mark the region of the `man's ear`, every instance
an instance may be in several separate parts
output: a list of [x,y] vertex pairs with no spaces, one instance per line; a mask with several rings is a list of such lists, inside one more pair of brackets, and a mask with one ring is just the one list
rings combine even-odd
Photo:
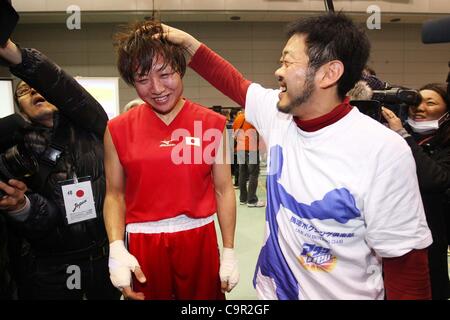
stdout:
[[321,66],[318,73],[319,77],[319,84],[318,84],[320,88],[325,89],[332,86],[336,84],[342,76],[344,71],[344,66],[342,62],[338,60],[333,60]]
[[15,98],[15,113],[19,114],[26,122],[31,123],[33,123],[32,122],[28,115],[26,114],[24,110],[19,103],[19,102],[16,96],[14,96]]
[[15,109],[15,113],[16,113],[23,117],[26,121],[31,122],[29,118],[25,112],[24,111],[20,104],[16,95],[14,94]]

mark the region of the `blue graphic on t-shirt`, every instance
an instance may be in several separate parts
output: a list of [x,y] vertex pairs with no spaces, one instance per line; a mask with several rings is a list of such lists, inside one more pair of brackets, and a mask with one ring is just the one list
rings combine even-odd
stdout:
[[299,285],[287,263],[284,257],[278,242],[278,223],[276,218],[281,206],[288,209],[293,213],[299,217],[307,219],[317,219],[322,220],[329,219],[333,219],[339,223],[343,224],[347,223],[350,219],[354,219],[360,216],[360,212],[357,208],[353,197],[347,189],[343,188],[339,189],[335,189],[327,193],[322,200],[315,201],[308,205],[297,202],[295,198],[286,191],[285,188],[277,181],[280,179],[283,166],[283,160],[282,147],[277,145],[270,148],[270,156],[269,173],[267,179],[267,192],[268,198],[266,212],[266,220],[269,226],[269,236],[265,244],[262,248],[257,263],[253,283],[255,287],[259,268],[262,275],[270,278],[275,282],[277,298],[281,300],[291,300],[298,299],[299,293]]

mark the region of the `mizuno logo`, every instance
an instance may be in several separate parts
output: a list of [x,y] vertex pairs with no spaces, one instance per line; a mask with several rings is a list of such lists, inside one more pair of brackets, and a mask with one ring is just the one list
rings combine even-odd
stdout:
[[176,141],[174,140],[163,140],[162,142],[161,140],[160,147],[171,147],[177,145],[174,143],[172,143]]

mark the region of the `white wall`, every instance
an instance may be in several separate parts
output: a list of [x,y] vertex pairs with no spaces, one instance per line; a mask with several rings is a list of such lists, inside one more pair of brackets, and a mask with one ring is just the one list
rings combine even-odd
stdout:
[[[283,31],[284,23],[240,22],[186,22],[173,25],[191,33],[234,64],[249,79],[270,87],[278,87],[273,73],[285,42]],[[112,24],[83,24],[81,30],[68,31],[64,24],[18,25],[13,37],[23,47],[35,47],[42,51],[73,75],[105,77],[118,75],[115,65],[115,57],[112,44],[112,36],[117,27]],[[422,45],[420,39],[420,25],[394,24],[383,24],[382,29],[368,32],[372,45],[372,55],[370,63],[380,77],[392,83],[413,87],[418,87],[425,83],[435,81],[444,81],[448,72],[447,63],[450,59],[450,44]],[[217,105],[235,106],[235,103],[226,98],[193,72],[189,68],[184,80],[186,97],[207,106]],[[120,85],[120,103],[122,107],[135,97],[134,89],[127,87],[121,80]]]

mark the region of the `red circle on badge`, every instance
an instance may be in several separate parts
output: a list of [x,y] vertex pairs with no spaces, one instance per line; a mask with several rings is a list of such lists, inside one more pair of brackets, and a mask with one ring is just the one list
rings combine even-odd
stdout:
[[76,196],[81,198],[82,197],[84,196],[84,191],[83,190],[79,190],[76,192]]

